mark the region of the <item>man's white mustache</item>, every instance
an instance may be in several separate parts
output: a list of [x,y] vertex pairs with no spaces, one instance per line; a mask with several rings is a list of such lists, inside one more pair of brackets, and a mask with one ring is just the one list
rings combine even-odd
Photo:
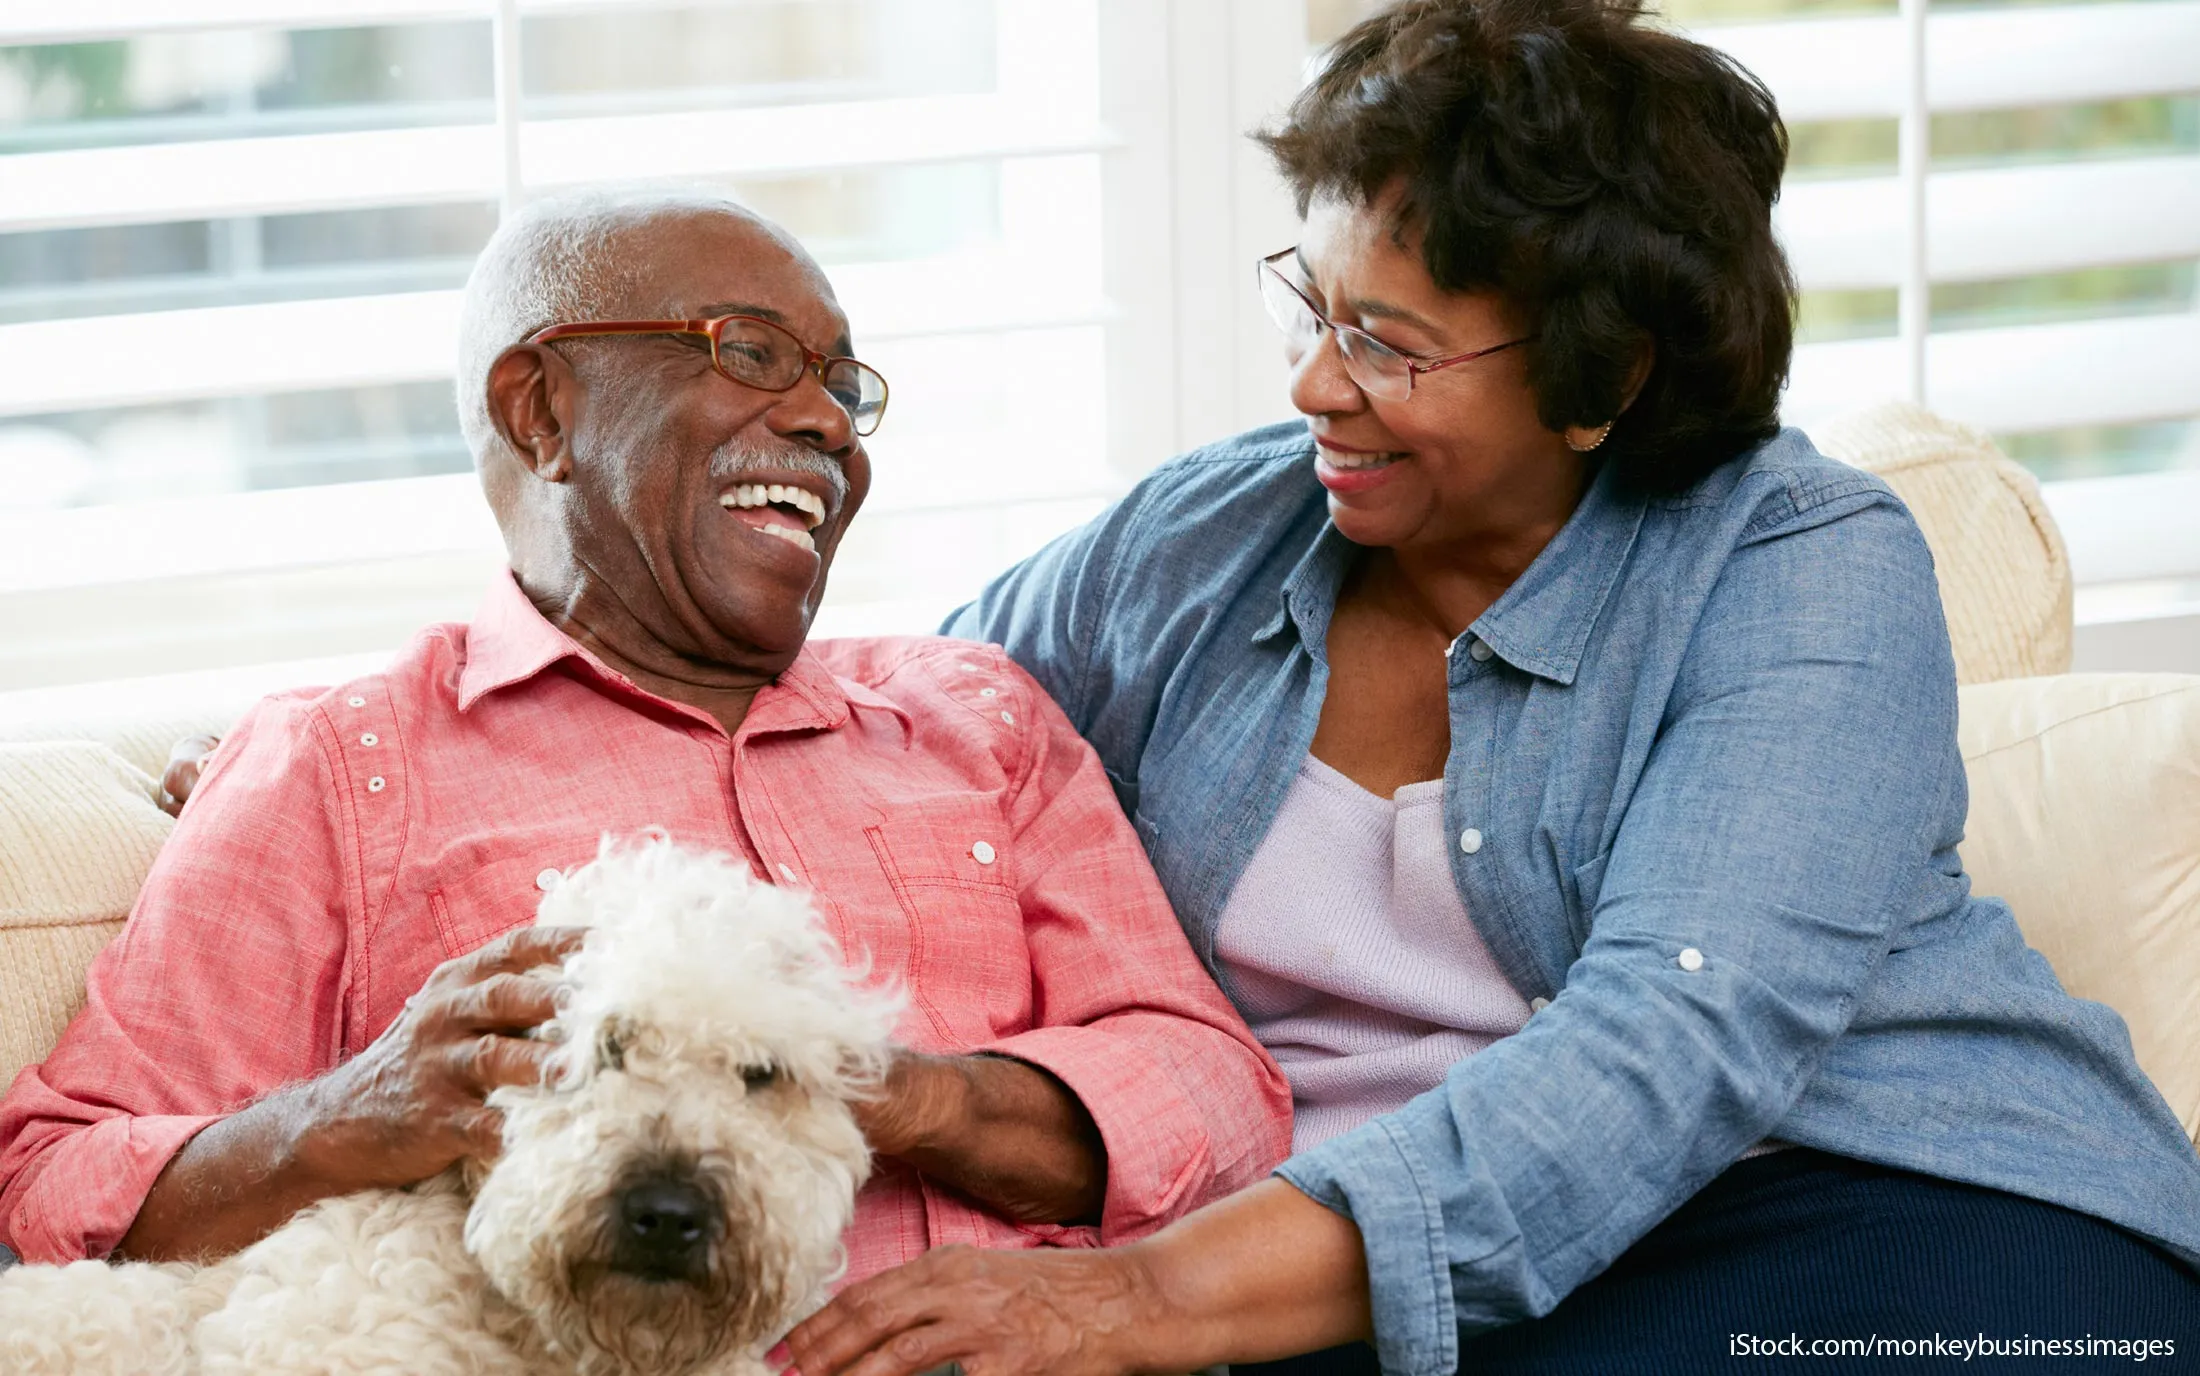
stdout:
[[784,450],[768,451],[727,446],[713,454],[711,469],[714,479],[721,481],[736,480],[750,473],[764,472],[797,474],[817,477],[829,484],[831,495],[830,507],[837,512],[847,496],[847,479],[844,471],[838,463],[811,450],[791,446]]

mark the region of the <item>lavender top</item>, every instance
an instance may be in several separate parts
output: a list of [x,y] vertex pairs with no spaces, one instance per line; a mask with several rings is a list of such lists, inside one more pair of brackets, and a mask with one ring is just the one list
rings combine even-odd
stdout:
[[1282,1067],[1295,1094],[1294,1151],[1304,1151],[1440,1085],[1455,1062],[1524,1026],[1531,1011],[1497,966],[1469,917],[1450,872],[1441,778],[1409,785],[1383,799],[1309,754],[1293,780],[1276,818],[1223,908],[1216,936],[1216,956],[1252,1029]]

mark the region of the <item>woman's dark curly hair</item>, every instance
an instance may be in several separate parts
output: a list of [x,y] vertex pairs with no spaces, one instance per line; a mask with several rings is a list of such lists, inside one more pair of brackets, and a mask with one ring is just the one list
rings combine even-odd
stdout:
[[1446,290],[1493,289],[1522,311],[1534,335],[1527,370],[1546,427],[1598,426],[1619,416],[1626,380],[1646,336],[1656,359],[1641,391],[1604,446],[1638,488],[1675,493],[1774,434],[1792,347],[1793,278],[1769,222],[1788,152],[1786,132],[1768,89],[1722,53],[1640,22],[1639,0],[1404,0],[1358,25],[1332,49],[1318,78],[1295,100],[1281,127],[1260,136],[1296,193],[1301,214],[1317,195],[1372,204],[1398,182],[1400,229],[1418,229],[1429,273]]

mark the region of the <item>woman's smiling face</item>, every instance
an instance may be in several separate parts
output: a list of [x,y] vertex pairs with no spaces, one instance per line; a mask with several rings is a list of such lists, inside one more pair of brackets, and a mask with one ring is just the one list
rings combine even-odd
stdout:
[[[1315,473],[1329,493],[1329,511],[1341,533],[1358,544],[1396,548],[1437,547],[1487,529],[1520,507],[1541,507],[1553,492],[1580,493],[1586,462],[1541,422],[1526,374],[1527,350],[1514,348],[1417,376],[1411,395],[1396,401],[1370,397],[1348,376],[1332,335],[1324,330],[1314,346],[1292,361],[1290,396],[1320,445]],[[1295,266],[1286,258],[1281,269],[1332,322],[1361,328],[1398,352],[1423,363],[1518,340],[1530,330],[1495,292],[1444,292],[1422,262],[1418,232],[1396,230],[1394,190],[1366,205],[1322,197],[1310,204]]]

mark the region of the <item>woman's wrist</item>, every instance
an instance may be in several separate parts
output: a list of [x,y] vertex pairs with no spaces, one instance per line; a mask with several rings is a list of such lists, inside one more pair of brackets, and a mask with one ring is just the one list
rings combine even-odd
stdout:
[[1204,1311],[1212,1307],[1201,1302],[1205,1288],[1188,1268],[1197,1266],[1196,1247],[1187,1247],[1183,1236],[1166,1231],[1143,1241],[1093,1254],[1117,1271],[1126,1321],[1114,1331],[1116,1364],[1126,1371],[1144,1373],[1179,1373],[1196,1371],[1222,1362],[1228,1358],[1224,1315]]

